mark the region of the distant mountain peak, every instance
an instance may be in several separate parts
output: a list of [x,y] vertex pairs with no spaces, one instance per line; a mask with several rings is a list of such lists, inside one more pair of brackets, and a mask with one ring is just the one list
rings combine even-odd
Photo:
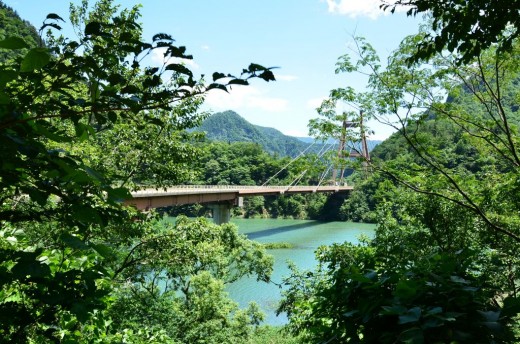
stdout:
[[216,113],[208,117],[197,130],[204,131],[208,139],[217,141],[232,142],[253,142],[259,144],[269,153],[284,156],[295,156],[306,148],[308,144],[294,137],[285,135],[275,128],[258,126],[250,123],[233,110]]

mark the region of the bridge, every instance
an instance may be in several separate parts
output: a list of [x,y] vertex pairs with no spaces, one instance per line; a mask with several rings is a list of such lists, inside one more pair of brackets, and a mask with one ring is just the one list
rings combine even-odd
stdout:
[[[332,168],[332,183],[337,185],[321,185],[327,175],[328,170],[323,173],[318,186],[304,186],[296,185],[307,171],[307,169],[288,186],[267,186],[268,183],[290,164],[303,155],[310,145],[261,186],[217,185],[183,185],[162,189],[146,189],[138,191],[132,193],[132,199],[125,200],[123,204],[134,206],[138,209],[143,210],[186,204],[204,203],[209,204],[212,209],[214,223],[220,224],[230,221],[230,211],[233,206],[242,206],[243,197],[309,193],[325,193],[348,192],[354,190],[352,186],[343,185],[345,166],[336,166]],[[343,111],[342,118],[342,126],[337,155],[338,160],[345,159],[362,158],[365,173],[367,173],[367,164],[370,159],[368,146],[363,125],[363,111],[360,111],[359,117],[356,122],[347,120],[349,113]],[[354,142],[349,141],[347,137],[347,131],[358,127],[361,138],[359,147],[355,147]],[[321,157],[326,153],[324,144],[317,156]],[[340,174],[338,183],[338,169]]]
[[214,222],[218,224],[228,222],[230,218],[230,211],[231,207],[236,205],[241,206],[243,197],[309,193],[324,193],[347,192],[353,190],[353,186],[330,186],[326,185],[316,186],[249,186],[227,185],[181,185],[163,189],[146,189],[132,192],[132,199],[125,200],[124,204],[133,206],[141,210],[149,210],[153,208],[158,208],[176,205],[202,203],[210,204],[212,209]]

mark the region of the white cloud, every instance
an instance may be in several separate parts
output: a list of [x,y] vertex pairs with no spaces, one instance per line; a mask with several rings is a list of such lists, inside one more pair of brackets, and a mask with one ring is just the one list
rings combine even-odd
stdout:
[[276,80],[283,81],[293,81],[298,79],[298,77],[293,75],[275,74],[275,76]]
[[[379,0],[326,0],[328,7],[328,12],[349,16],[353,18],[360,17],[368,17],[374,19],[382,15],[387,15],[391,13],[388,11],[383,11],[380,7],[383,1]],[[405,11],[408,9],[403,6],[396,7],[396,11]],[[395,0],[387,0],[386,3],[395,3]]]
[[267,96],[265,93],[252,86],[241,86],[237,85],[232,87],[229,93],[219,90],[213,90],[208,93],[205,99],[207,105],[223,110],[231,109],[236,110],[243,108],[254,108],[264,110],[270,112],[281,112],[287,109],[288,103],[286,99]]
[[202,50],[206,50],[206,51],[210,50],[210,47],[207,45],[202,45],[201,48]]
[[308,107],[313,109],[314,110],[319,107],[324,100],[328,98],[326,97],[321,97],[317,98],[308,99],[307,104]]
[[296,137],[308,137],[308,131],[301,130],[295,129],[290,129],[288,130],[283,130],[282,132],[286,135]]
[[152,63],[157,66],[162,66],[166,61],[168,64],[173,63],[178,64],[182,64],[193,69],[199,69],[200,67],[197,63],[190,59],[183,59],[175,57],[164,58],[164,54],[167,48],[159,48],[152,51],[151,58]]

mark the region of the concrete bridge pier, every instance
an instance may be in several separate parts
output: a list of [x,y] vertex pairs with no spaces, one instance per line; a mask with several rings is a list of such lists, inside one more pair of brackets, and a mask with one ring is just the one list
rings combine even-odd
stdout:
[[230,217],[231,209],[232,205],[226,202],[227,203],[223,203],[213,204],[210,207],[212,211],[212,215],[214,223],[218,225],[229,222],[230,221]]
[[224,223],[229,223],[231,215],[231,210],[233,206],[237,206],[242,207],[243,205],[243,197],[238,197],[235,201],[231,202],[222,202],[211,204],[210,206],[212,213],[213,220],[215,224],[220,225]]

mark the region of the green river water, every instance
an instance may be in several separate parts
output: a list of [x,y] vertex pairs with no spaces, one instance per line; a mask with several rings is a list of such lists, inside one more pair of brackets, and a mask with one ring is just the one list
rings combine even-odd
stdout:
[[[306,220],[272,219],[231,219],[238,226],[239,232],[246,235],[251,239],[262,243],[277,242],[287,242],[293,244],[294,248],[267,250],[274,258],[274,269],[271,279],[277,283],[281,283],[284,276],[290,274],[287,265],[287,261],[292,261],[301,269],[313,269],[316,264],[314,252],[319,246],[345,242],[346,241],[355,243],[361,235],[372,237],[376,225],[347,222],[322,222]],[[254,301],[258,304],[266,314],[265,324],[274,325],[280,325],[287,322],[287,317],[282,314],[276,317],[275,310],[282,293],[279,287],[272,283],[257,282],[254,278],[244,278],[227,287],[231,297],[242,307],[246,307],[249,302]]]

